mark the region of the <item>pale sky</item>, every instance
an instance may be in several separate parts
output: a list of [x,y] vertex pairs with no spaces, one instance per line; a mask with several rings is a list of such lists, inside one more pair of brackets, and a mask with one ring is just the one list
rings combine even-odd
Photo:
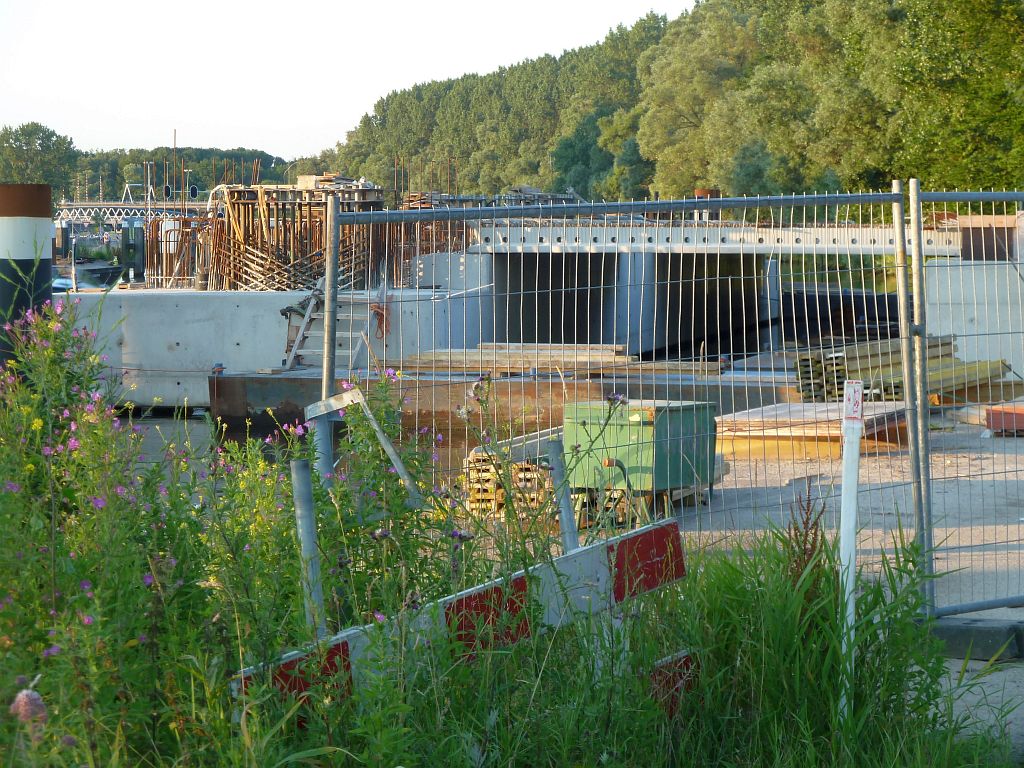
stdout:
[[501,2],[321,0],[270,3],[263,0],[179,0],[169,3],[146,0],[0,0],[0,126],[36,121],[70,137],[81,150],[170,146],[176,128],[178,146],[260,149],[290,159],[332,147],[388,92],[426,81],[492,71],[504,65],[597,42],[616,24],[631,24],[651,10],[674,19],[693,4],[692,0],[594,0],[587,2],[505,0]]

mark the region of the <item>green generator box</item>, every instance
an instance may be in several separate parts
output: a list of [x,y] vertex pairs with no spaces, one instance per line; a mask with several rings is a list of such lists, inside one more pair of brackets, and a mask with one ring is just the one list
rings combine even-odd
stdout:
[[713,481],[715,464],[716,406],[712,402],[653,400],[626,400],[621,402],[595,401],[566,404],[564,412],[564,442],[570,487],[577,488],[630,490],[635,493],[657,493],[708,485]]

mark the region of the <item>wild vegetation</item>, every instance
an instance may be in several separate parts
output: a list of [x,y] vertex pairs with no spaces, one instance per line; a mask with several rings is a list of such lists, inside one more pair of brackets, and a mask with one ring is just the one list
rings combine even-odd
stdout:
[[[284,697],[260,675],[236,698],[230,684],[236,671],[312,641],[305,619],[287,460],[308,455],[305,424],[284,425],[264,441],[220,442],[202,452],[187,439],[163,444],[161,455],[142,456],[142,425],[133,423],[90,332],[77,329],[76,306],[56,303],[5,326],[15,352],[0,381],[0,658],[0,755],[5,766],[560,765],[642,765],[819,766],[823,764],[953,766],[1006,764],[1005,743],[953,714],[943,658],[920,618],[920,578],[913,549],[901,543],[879,577],[860,579],[851,718],[842,718],[839,702],[849,664],[842,651],[836,554],[810,508],[796,517],[790,531],[768,534],[744,551],[690,551],[688,577],[628,605],[618,621],[584,616],[562,630],[538,630],[512,647],[477,648],[473,654],[443,633],[413,648],[404,639],[428,601],[488,578],[503,577],[553,550],[552,509],[513,509],[496,521],[463,516],[457,485],[432,488],[426,478],[442,434],[402,432],[390,391],[393,372],[371,389],[373,407],[432,501],[432,510],[409,511],[402,486],[360,414],[346,414],[337,476],[315,490],[329,629],[365,624],[375,673],[351,691],[328,675],[299,697]],[[699,665],[693,688],[677,701],[660,700],[648,674],[655,659],[688,648]],[[486,401],[486,385],[472,391]]]

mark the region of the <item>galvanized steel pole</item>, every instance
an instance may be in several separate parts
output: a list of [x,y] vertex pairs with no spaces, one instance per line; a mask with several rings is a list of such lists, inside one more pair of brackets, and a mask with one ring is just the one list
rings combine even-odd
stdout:
[[923,249],[923,213],[918,179],[909,179],[909,197],[911,224],[911,272],[913,307],[913,356],[917,406],[918,458],[921,486],[921,526],[917,534],[924,558],[926,611],[930,615],[935,609],[933,570],[933,547],[931,505],[929,437],[929,416],[926,344],[926,312],[925,269]]
[[326,399],[334,394],[337,321],[337,293],[339,249],[340,241],[337,217],[338,211],[338,201],[336,193],[329,193],[326,198],[325,267],[323,327],[323,366],[321,399]]
[[572,552],[580,547],[579,538],[568,485],[568,476],[564,456],[564,448],[561,440],[550,440],[547,444],[547,457],[550,464],[556,502],[558,506],[560,529],[564,553]]
[[[334,192],[326,196],[324,253],[325,257],[324,299],[323,306],[323,362],[321,399],[325,400],[334,394],[337,340],[337,291],[340,241],[337,217],[339,200]],[[334,459],[333,450],[333,426],[329,418],[319,418],[315,420],[314,436],[317,458],[316,467],[322,479],[333,472]]]
[[925,528],[918,423],[918,413],[921,406],[917,398],[912,329],[912,306],[906,244],[907,238],[902,180],[893,180],[893,192],[900,195],[899,201],[893,203],[893,216],[895,235],[895,259],[899,320],[899,330],[906,417],[909,443],[912,501],[915,524],[915,537],[923,550],[924,541],[923,536]]
[[305,613],[307,623],[315,632],[318,640],[327,636],[317,540],[316,518],[313,497],[311,472],[308,460],[292,460],[290,464],[297,529],[300,547]]

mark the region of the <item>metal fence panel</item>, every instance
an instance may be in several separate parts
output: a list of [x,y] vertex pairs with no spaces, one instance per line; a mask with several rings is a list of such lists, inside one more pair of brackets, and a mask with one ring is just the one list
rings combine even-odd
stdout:
[[[901,529],[911,536],[915,530],[915,464],[911,460],[903,350],[909,340],[909,318],[900,315],[898,285],[906,273],[901,193],[884,193],[490,208],[358,212],[338,215],[341,238],[369,244],[360,258],[347,261],[360,271],[339,278],[361,288],[339,291],[337,366],[354,378],[397,373],[406,431],[431,444],[438,486],[450,485],[468,513],[509,523],[517,505],[533,505],[548,492],[543,448],[552,434],[565,438],[567,462],[582,532],[594,536],[656,515],[677,514],[692,543],[730,545],[769,525],[787,526],[804,505],[822,510],[825,529],[838,526],[842,380],[864,377],[870,398],[861,480],[860,546],[867,567]],[[497,480],[486,456],[497,445],[522,459],[511,478]],[[925,255],[941,259],[960,252],[960,240],[923,245]],[[930,353],[949,359],[956,351],[952,340],[925,344]]]
[[[946,370],[929,360],[915,360],[919,371],[926,372],[931,409],[927,421],[932,530],[935,549],[936,613],[940,615],[1024,604],[1024,583],[1022,549],[1024,459],[1016,436],[1024,433],[1024,404],[1016,402],[1024,396],[1024,282],[1020,267],[1022,193],[921,192],[919,202],[910,206],[913,234],[923,249],[942,242],[959,242],[959,252],[922,261],[920,295],[926,308],[924,332],[929,336],[952,334],[956,338],[958,365]],[[951,377],[963,379],[968,385],[957,391],[943,390],[943,383]],[[1003,375],[983,381],[981,375],[994,368]]]

